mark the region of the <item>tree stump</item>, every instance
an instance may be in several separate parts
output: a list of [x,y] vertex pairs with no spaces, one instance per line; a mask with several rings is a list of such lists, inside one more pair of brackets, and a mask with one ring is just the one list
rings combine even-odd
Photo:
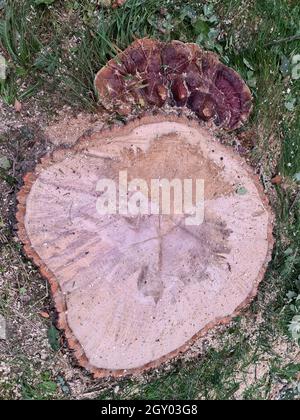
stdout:
[[[94,81],[102,102],[107,109],[128,115],[151,109],[152,113],[141,118],[137,117],[125,126],[116,125],[108,130],[100,130],[83,137],[72,147],[57,150],[43,159],[33,172],[24,177],[25,184],[19,194],[18,221],[19,235],[26,253],[40,269],[43,276],[49,280],[59,318],[58,325],[64,332],[69,345],[79,363],[97,377],[131,374],[155,367],[184,351],[198,338],[216,325],[228,322],[246,306],[256,294],[270,260],[273,245],[272,228],[273,216],[259,179],[242,158],[217,140],[214,133],[217,128],[232,130],[240,126],[248,117],[252,107],[250,91],[237,73],[220,63],[216,55],[202,51],[198,46],[177,41],[167,44],[152,40],[138,40],[99,72]],[[177,115],[183,110],[193,115],[193,119]]]

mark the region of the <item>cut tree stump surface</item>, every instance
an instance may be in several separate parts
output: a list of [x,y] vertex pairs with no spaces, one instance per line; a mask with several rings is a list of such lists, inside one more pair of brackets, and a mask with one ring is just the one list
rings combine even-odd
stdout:
[[[59,327],[64,330],[69,344],[79,362],[97,377],[137,372],[156,366],[183,351],[198,337],[217,324],[227,322],[252,300],[265,273],[273,245],[272,230],[273,217],[259,180],[245,162],[228,147],[220,144],[208,131],[197,123],[173,116],[155,116],[143,118],[124,127],[96,133],[82,139],[71,149],[59,150],[43,160],[34,173],[25,176],[25,185],[19,195],[19,233],[27,254],[40,268],[43,275],[49,279],[59,317]],[[102,216],[97,213],[96,205],[99,194],[97,184],[100,179],[106,178],[118,181],[119,171],[128,172],[128,181],[140,177],[148,182],[152,179],[203,179],[205,183],[205,220],[200,226],[186,226],[187,214],[124,216],[118,214]]]

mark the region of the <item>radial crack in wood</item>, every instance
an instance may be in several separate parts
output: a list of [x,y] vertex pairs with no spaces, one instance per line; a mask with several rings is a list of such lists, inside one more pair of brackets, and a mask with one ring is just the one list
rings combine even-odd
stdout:
[[[217,324],[227,322],[244,308],[256,294],[259,283],[263,279],[273,246],[272,227],[273,216],[259,181],[247,164],[228,147],[220,144],[207,129],[186,119],[173,116],[144,117],[122,128],[97,132],[81,139],[74,148],[59,150],[44,159],[35,172],[25,177],[25,185],[19,195],[18,221],[20,238],[24,242],[27,255],[39,266],[42,273],[50,282],[59,318],[59,327],[64,330],[68,342],[80,364],[89,370],[97,377],[108,375],[118,376],[142,371],[156,366],[185,350],[200,336]],[[177,212],[179,190],[170,193],[170,214],[162,214],[161,195],[150,195],[153,179],[162,188],[166,180],[192,181],[194,200],[197,192],[197,180],[204,180],[204,218],[202,223],[190,225],[187,221],[193,216],[190,208]],[[125,196],[123,187],[118,188],[129,203],[127,214],[99,214],[99,201],[107,207],[109,199],[103,199],[109,188],[103,189],[103,180],[109,180],[119,186],[120,176],[126,174],[129,188]],[[148,204],[149,214],[141,214],[141,203]],[[149,187],[148,192],[142,186]]]

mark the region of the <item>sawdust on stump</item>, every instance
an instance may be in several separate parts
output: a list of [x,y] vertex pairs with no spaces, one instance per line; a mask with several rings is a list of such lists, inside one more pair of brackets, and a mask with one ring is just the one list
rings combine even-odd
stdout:
[[[244,161],[229,148],[220,144],[208,130],[197,123],[175,116],[157,115],[136,120],[126,126],[98,132],[83,138],[71,149],[60,149],[44,159],[34,172],[25,176],[25,185],[19,195],[18,221],[20,238],[24,242],[26,254],[39,266],[42,273],[50,282],[59,318],[59,327],[64,331],[70,347],[74,350],[77,360],[97,377],[108,375],[118,376],[154,367],[185,350],[194,340],[216,324],[229,322],[255,295],[269,262],[272,246],[272,215],[260,183]],[[152,179],[204,180],[205,213],[203,224],[189,225],[190,212],[175,213],[175,194],[171,195],[171,214],[138,214],[133,211],[143,202],[148,208],[160,206],[149,194],[130,183],[127,198],[129,203],[136,203],[127,214],[99,214],[97,204],[103,193],[97,186],[100,179],[114,180],[118,186],[120,172],[127,171],[128,183],[140,178],[150,185]]]

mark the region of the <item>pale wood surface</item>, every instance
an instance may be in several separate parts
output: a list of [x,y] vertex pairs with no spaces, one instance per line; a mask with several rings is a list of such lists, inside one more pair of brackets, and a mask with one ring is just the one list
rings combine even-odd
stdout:
[[[220,144],[206,129],[178,118],[151,117],[107,133],[96,133],[80,142],[71,150],[59,151],[37,168],[31,187],[26,190],[24,226],[32,254],[50,270],[59,286],[66,310],[60,314],[92,369],[122,370],[129,371],[163,360],[168,355],[174,354],[201,331],[231,316],[254,296],[266,269],[272,246],[272,215],[261,188],[245,162],[229,148]],[[205,222],[200,226],[186,227],[184,221],[186,216],[100,216],[96,210],[97,193],[96,186],[99,178],[117,179],[119,171],[127,169],[129,179],[140,178],[147,180],[154,178],[196,178],[205,180]]]

